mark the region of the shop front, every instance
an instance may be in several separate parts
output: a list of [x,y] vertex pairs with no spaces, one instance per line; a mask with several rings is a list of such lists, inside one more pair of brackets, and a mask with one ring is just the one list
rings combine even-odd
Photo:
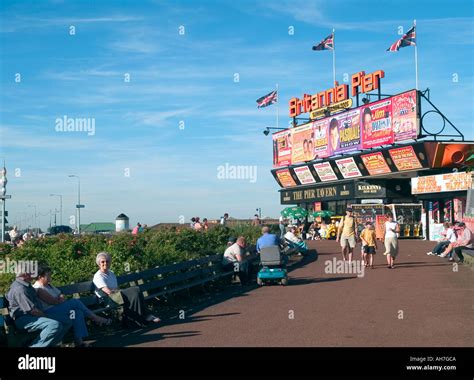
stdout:
[[[417,184],[416,179],[447,174],[460,169],[465,159],[471,155],[474,147],[431,102],[423,91],[410,90],[394,95],[381,95],[381,79],[385,77],[384,72],[380,70],[366,76],[377,79],[373,86],[361,87],[357,78],[362,72],[353,75],[348,84],[339,85],[335,88],[289,100],[289,115],[293,120],[293,126],[273,134],[273,168],[271,172],[280,187],[280,200],[282,205],[299,205],[311,212],[315,210],[328,210],[341,217],[351,204],[359,221],[371,220],[375,223],[379,234],[387,212],[392,213],[401,226],[400,238],[411,238],[436,237],[438,226],[445,220],[461,220],[466,206],[466,191],[449,185],[443,195],[424,178]],[[449,123],[458,135],[446,134],[450,141],[443,141],[440,132],[429,132],[429,126],[423,124],[424,115],[436,111],[430,110],[422,114],[422,99],[429,106],[435,108],[445,124]],[[378,89],[377,99],[372,102],[370,91]],[[305,113],[310,115],[305,122],[299,123]],[[424,190],[412,192],[413,186]],[[365,97],[359,103],[362,93]]]
[[443,223],[448,222],[462,221],[470,217],[470,208],[468,205],[468,191],[472,191],[473,182],[472,179],[472,172],[452,172],[442,174],[417,177],[411,179],[412,194],[422,203],[426,215],[427,237],[431,240],[436,240],[440,238],[443,230]]

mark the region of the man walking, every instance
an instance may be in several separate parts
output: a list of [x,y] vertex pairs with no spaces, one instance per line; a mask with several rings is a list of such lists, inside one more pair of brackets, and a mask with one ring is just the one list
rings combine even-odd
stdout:
[[342,218],[338,228],[336,241],[340,242],[342,249],[343,261],[347,261],[351,264],[354,249],[358,238],[357,234],[356,221],[353,215],[353,210],[349,207],[346,211],[346,216]]

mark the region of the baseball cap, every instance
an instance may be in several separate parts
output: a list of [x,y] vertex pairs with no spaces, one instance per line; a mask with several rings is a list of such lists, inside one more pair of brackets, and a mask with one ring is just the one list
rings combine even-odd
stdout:
[[234,237],[229,237],[228,242],[233,243],[234,243],[238,240]]

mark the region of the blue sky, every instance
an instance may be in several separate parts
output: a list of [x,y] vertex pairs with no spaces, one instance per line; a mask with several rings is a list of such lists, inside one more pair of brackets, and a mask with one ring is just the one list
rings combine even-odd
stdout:
[[[75,211],[77,181],[67,175],[74,174],[81,177],[82,222],[113,221],[119,213],[125,212],[133,223],[178,222],[182,215],[186,221],[193,216],[217,218],[226,212],[237,218],[251,217],[260,206],[263,216],[277,216],[280,210],[278,187],[270,173],[272,162],[271,137],[262,135],[263,128],[276,125],[276,105],[257,110],[255,100],[279,85],[280,126],[288,124],[288,101],[291,97],[326,89],[332,86],[332,57],[330,52],[312,52],[311,47],[336,29],[336,78],[342,82],[344,74],[382,69],[386,72],[381,91],[394,94],[414,88],[415,80],[412,46],[391,54],[385,51],[397,38],[400,25],[406,32],[416,18],[417,29],[420,89],[430,88],[432,100],[469,139],[473,139],[473,7],[470,1],[304,1],[60,1],[2,1],[0,11],[1,86],[0,99],[0,156],[5,157],[9,171],[8,191],[13,197],[7,204],[11,223],[31,216],[33,203],[41,214],[42,228],[49,224],[48,210],[58,208],[58,200],[49,193],[63,194],[65,223]],[[75,118],[94,118],[95,134],[90,136],[83,132],[57,132],[55,120],[64,116]],[[257,166],[257,180],[217,178],[218,167],[224,164]],[[14,81],[17,73],[21,74],[21,82]],[[72,25],[76,34],[70,35]]]

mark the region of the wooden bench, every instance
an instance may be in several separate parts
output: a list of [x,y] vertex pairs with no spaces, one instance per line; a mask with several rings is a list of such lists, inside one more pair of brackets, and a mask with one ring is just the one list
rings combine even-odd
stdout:
[[[116,277],[120,288],[124,288],[132,286],[138,286],[142,292],[145,300],[155,299],[183,291],[188,291],[192,288],[204,285],[235,274],[234,270],[223,271],[222,264],[222,253],[149,269],[139,272],[134,272]],[[104,306],[94,292],[95,288],[92,280],[58,287],[67,298],[78,298],[90,309],[96,313],[106,313],[114,309],[109,306]],[[22,334],[31,335],[23,331],[18,331],[13,324],[13,320],[9,317],[4,296],[0,295],[0,332],[7,336],[8,345],[22,345],[23,339]],[[247,257],[251,264],[257,263],[257,256],[254,254]]]

